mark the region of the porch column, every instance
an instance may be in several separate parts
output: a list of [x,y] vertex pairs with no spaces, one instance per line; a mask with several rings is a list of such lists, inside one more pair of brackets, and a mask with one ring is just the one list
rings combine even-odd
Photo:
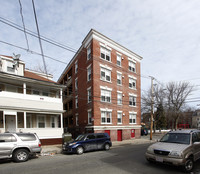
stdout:
[[23,94],[27,95],[26,94],[26,83],[23,83]]
[[63,114],[61,112],[60,118],[61,116],[60,120],[61,118],[61,128],[63,128]]
[[16,129],[18,129],[18,122],[17,111],[15,117],[16,125]]
[[24,129],[28,128],[25,126],[27,125],[26,122],[26,112],[24,112]]

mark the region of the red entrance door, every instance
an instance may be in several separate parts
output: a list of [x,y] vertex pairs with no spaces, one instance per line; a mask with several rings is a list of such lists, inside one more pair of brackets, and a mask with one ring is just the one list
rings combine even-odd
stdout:
[[110,130],[105,130],[105,134],[106,132],[110,137]]
[[117,130],[117,139],[118,141],[122,141],[122,130]]
[[131,138],[134,138],[135,136],[135,129],[131,129]]

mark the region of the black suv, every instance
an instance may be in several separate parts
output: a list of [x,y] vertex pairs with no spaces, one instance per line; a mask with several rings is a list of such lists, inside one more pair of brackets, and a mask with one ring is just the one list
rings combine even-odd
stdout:
[[109,150],[112,145],[112,143],[108,134],[106,133],[91,133],[87,134],[83,134],[78,136],[74,141],[66,143],[64,143],[63,147],[63,151],[66,152],[70,152],[74,153],[81,154],[86,151],[100,150],[101,149]]

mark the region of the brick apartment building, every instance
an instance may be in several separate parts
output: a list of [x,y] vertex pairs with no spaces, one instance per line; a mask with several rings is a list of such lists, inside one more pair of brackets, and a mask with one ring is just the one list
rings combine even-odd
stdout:
[[67,110],[63,115],[64,121],[64,127],[67,127],[68,131],[71,132],[74,137],[81,133],[94,132],[107,132],[111,137],[112,141],[121,141],[127,139],[140,137],[141,123],[141,95],[140,62],[143,58],[93,29],[91,29],[83,41],[81,46],[75,55],[65,69],[58,81],[58,83],[63,84],[67,86],[64,92],[63,96],[64,110]]

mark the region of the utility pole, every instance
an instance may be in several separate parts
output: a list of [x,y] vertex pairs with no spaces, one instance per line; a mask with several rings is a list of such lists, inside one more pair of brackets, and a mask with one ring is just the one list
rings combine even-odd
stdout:
[[153,119],[154,105],[154,87],[153,83],[154,77],[150,76],[151,80],[151,118],[150,133],[150,140],[152,140],[152,135],[153,125],[153,121],[154,117]]

